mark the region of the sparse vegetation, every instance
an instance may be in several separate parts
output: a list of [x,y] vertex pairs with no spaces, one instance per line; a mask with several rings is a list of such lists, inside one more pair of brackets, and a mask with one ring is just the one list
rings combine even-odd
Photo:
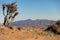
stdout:
[[17,29],[20,30],[21,30],[19,26]]
[[[21,27],[22,28],[14,26],[14,27],[3,27],[1,26],[0,28],[0,40],[2,39],[4,39],[4,40],[40,40],[41,39],[41,40],[60,40],[60,35],[57,35],[53,33],[54,32],[54,29],[52,28],[52,26],[50,28],[47,29],[47,28],[35,27],[34,29],[33,27]],[[44,30],[49,30],[49,31],[44,31]],[[13,29],[12,31],[11,29]],[[20,30],[19,32],[18,30]],[[50,31],[52,31],[51,33]],[[59,32],[58,34],[60,34]],[[2,27],[2,28],[1,28]],[[2,31],[3,30],[3,31]],[[3,35],[4,34],[4,35]]]
[[58,21],[54,24],[49,26],[45,31],[50,31],[56,34],[59,34],[60,36],[60,20]]
[[60,20],[55,23],[60,26]]
[[7,28],[13,29],[13,27],[9,27]]

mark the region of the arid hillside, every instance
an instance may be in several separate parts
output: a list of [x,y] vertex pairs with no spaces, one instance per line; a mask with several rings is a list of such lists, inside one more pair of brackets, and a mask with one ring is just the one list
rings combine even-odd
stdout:
[[17,26],[34,26],[32,27],[37,26],[45,26],[52,25],[50,24],[57,22],[52,20],[47,20],[43,19],[45,20],[41,19],[42,20],[38,19],[35,20],[29,19],[25,20],[22,20],[13,22],[12,25]]
[[0,26],[0,40],[60,40],[60,35],[58,34],[53,33],[55,32],[47,31],[48,28],[46,27],[33,27],[35,28],[31,27],[15,27],[17,26],[12,27]]

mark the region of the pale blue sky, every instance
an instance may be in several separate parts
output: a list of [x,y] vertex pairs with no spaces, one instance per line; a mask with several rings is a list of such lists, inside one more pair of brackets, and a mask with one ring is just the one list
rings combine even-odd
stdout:
[[[31,19],[35,20],[36,19],[42,19],[55,20],[59,20],[60,18],[60,1],[58,0],[17,0],[17,6],[19,14],[20,15],[16,16],[15,21],[22,20]],[[2,13],[2,3],[11,3],[15,1],[13,0],[0,0],[0,22],[3,22],[3,19],[4,17]]]

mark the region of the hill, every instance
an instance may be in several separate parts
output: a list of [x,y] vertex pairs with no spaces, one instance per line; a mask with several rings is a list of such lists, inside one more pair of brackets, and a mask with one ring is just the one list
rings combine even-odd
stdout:
[[51,24],[56,22],[57,21],[49,20],[38,20],[40,19],[35,20],[27,19],[29,20],[25,20],[17,21],[13,22],[12,25],[19,26],[46,26],[51,25]]

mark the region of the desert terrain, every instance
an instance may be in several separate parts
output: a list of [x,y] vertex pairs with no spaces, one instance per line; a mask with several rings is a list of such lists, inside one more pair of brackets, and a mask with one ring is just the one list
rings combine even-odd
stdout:
[[59,34],[60,30],[59,28],[60,28],[59,24],[60,25],[58,22],[56,25],[56,23],[48,27],[19,27],[15,26],[11,27],[4,26],[0,26],[0,40],[60,40],[60,32]]

